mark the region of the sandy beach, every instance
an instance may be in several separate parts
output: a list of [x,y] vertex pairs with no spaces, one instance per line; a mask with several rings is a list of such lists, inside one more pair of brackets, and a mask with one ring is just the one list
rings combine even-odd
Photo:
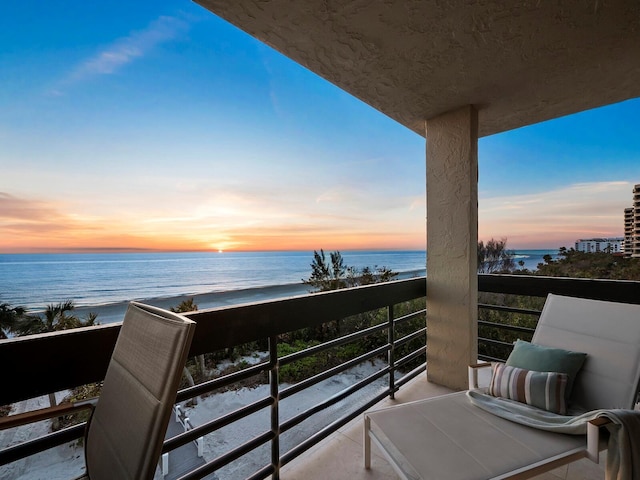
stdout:
[[[212,292],[203,294],[185,295],[144,299],[131,299],[166,309],[176,306],[192,297],[199,310],[225,306],[259,302],[274,299],[303,295],[309,293],[309,287],[303,284],[295,284],[291,285],[283,285],[219,292]],[[103,324],[122,321],[127,307],[128,301],[104,305],[76,307],[75,312],[80,318],[91,312],[98,314],[98,323]]]
[[[167,309],[175,306],[192,297],[199,310],[240,304],[253,303],[304,295],[310,293],[310,287],[302,283],[277,285],[256,288],[252,288],[200,294],[140,299],[130,299]],[[81,319],[90,312],[98,314],[97,323],[104,324],[122,321],[129,302],[120,302],[111,304],[76,307],[75,312]],[[420,275],[424,275],[424,271],[413,271],[400,273],[396,279],[412,278]]]

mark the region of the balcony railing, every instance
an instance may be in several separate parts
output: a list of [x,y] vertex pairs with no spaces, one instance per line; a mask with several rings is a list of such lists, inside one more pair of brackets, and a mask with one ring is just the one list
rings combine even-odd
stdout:
[[[387,396],[391,396],[404,384],[425,370],[426,332],[424,301],[419,301],[414,309],[406,303],[426,296],[425,278],[413,279],[246,305],[201,311],[187,314],[198,323],[190,352],[192,356],[228,349],[251,342],[268,343],[268,360],[230,374],[178,391],[177,401],[182,402],[217,390],[258,375],[268,375],[269,392],[263,398],[200,424],[165,441],[163,454],[258,412],[270,420],[270,428],[254,436],[239,446],[182,475],[183,479],[203,478],[266,444],[270,445],[270,457],[248,478],[277,478],[281,467]],[[9,340],[0,343],[0,361],[12,366],[3,381],[4,387],[0,392],[0,406],[102,380],[104,376],[120,326],[115,324]],[[368,376],[289,418],[283,419],[279,411],[282,401],[354,366],[373,359],[384,359],[386,363]],[[371,348],[292,385],[282,386],[277,373],[286,366],[364,339]],[[371,314],[354,329],[295,353],[278,356],[278,345],[283,336],[335,322],[366,314]],[[78,424],[0,451],[0,465],[21,459],[52,447],[70,442],[83,436],[84,424]],[[288,450],[284,449],[280,438],[306,420],[339,404],[340,415]],[[364,402],[346,402],[342,400],[367,388]],[[380,389],[380,379],[386,379],[386,386]],[[369,388],[375,381],[378,388]],[[418,328],[407,328],[416,323]]]
[[546,296],[550,293],[562,295],[628,303],[640,304],[640,282],[632,281],[568,278],[510,275],[479,275],[479,304],[478,321],[479,331],[478,338],[480,359],[492,361],[505,361],[513,347],[513,340],[520,338],[524,340],[530,340],[532,336]]
[[[405,383],[423,371],[426,346],[424,325],[426,284],[424,277],[261,303],[209,310],[188,314],[198,324],[189,355],[194,356],[257,341],[268,343],[268,360],[233,373],[181,390],[178,394],[178,403],[204,395],[256,375],[268,375],[269,394],[238,409],[209,420],[165,441],[164,454],[258,412],[268,419],[270,428],[254,436],[237,447],[181,475],[181,479],[202,478],[255,451],[258,447],[269,445],[270,452],[262,467],[258,467],[248,478],[278,478],[280,468],[387,396],[391,396]],[[0,363],[12,366],[4,371],[3,388],[0,392],[0,406],[102,380],[119,330],[118,324],[9,340],[0,342]],[[505,359],[510,349],[509,335],[527,338],[532,332],[544,298],[549,293],[634,303],[640,303],[640,282],[558,278],[511,275],[480,275],[479,288],[483,302],[479,304],[479,350],[481,359]],[[281,402],[361,363],[373,359],[384,359],[384,365],[368,376],[287,419],[282,419]],[[301,329],[316,327],[373,311],[385,312],[384,318],[295,353],[278,356],[278,344],[283,337]],[[364,339],[373,339],[368,350],[289,386],[280,385],[278,375],[279,369],[311,357]],[[82,436],[85,425],[79,424],[0,451],[0,465],[19,460],[52,447],[72,441]],[[340,404],[340,416],[332,419],[288,450],[282,445],[282,436],[310,418]],[[365,389],[365,401],[344,400]],[[398,350],[414,343],[420,344],[399,358]],[[386,378],[385,387],[372,389],[372,384]],[[418,323],[418,327],[407,330],[407,326]]]

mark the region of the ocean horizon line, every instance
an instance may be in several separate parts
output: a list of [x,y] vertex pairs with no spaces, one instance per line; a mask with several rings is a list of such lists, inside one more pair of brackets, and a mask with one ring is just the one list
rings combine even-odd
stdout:
[[[288,252],[303,253],[308,253],[323,250],[326,252],[338,251],[343,252],[426,252],[426,248],[406,248],[386,247],[364,248],[351,248],[343,249],[339,248],[283,249],[165,249],[138,248],[126,247],[111,247],[107,248],[99,247],[87,247],[82,248],[33,249],[22,251],[0,251],[0,256],[5,255],[46,255],[83,254],[124,254],[128,253],[135,254],[145,253],[154,254],[159,254],[166,253],[170,254],[181,253],[209,253],[213,254],[242,253],[284,253]],[[552,247],[548,248],[508,248],[507,251],[541,251],[558,252],[562,247]]]
[[[71,300],[76,304],[76,312],[85,312],[90,309],[106,312],[122,306],[133,300],[154,302],[163,307],[177,306],[181,300],[191,297],[200,298],[204,309],[229,304],[223,293],[237,304],[237,297],[249,302],[267,298],[267,294],[283,295],[307,293],[303,281],[311,276],[312,252],[283,250],[276,252],[229,252],[222,255],[212,252],[154,253],[14,254],[0,254],[0,302],[24,307],[30,312],[43,312],[49,305]],[[426,250],[353,250],[341,252],[345,265],[359,269],[385,267],[400,274],[400,278],[409,275],[424,275],[426,271]],[[526,268],[535,270],[546,254],[557,255],[555,250],[530,249],[514,251],[516,262],[523,261]]]

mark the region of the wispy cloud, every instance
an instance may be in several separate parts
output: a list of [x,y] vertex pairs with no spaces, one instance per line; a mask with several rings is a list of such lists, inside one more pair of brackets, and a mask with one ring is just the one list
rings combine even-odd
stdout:
[[142,57],[160,44],[173,40],[189,29],[189,23],[182,18],[170,16],[161,16],[149,24],[145,29],[132,32],[129,36],[118,39],[95,54],[74,67],[58,84],[55,88],[51,89],[50,94],[56,96],[63,95],[65,88],[71,85],[86,81],[97,76],[113,74],[127,65]]
[[570,185],[559,189],[534,194],[503,197],[481,198],[479,202],[479,238],[508,238],[510,247],[536,247],[571,246],[577,239],[594,236],[622,236],[624,225],[623,211],[625,207],[631,206],[633,185],[628,182],[595,182]]
[[119,217],[80,215],[69,211],[69,205],[30,198],[18,197],[4,192],[0,192],[0,252],[20,252],[95,249],[134,248],[163,249],[202,249],[209,245],[198,238],[194,239],[182,230],[169,231],[160,233],[156,230],[148,230],[144,223],[123,219]]

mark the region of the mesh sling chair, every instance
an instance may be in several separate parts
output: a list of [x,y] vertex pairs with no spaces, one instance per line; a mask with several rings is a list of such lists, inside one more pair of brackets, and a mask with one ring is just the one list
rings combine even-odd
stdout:
[[[597,421],[587,427],[589,435],[571,435],[540,430],[498,417],[474,405],[464,391],[369,412],[365,414],[364,451],[365,468],[370,468],[371,442],[375,443],[403,479],[465,480],[478,479],[528,478],[584,457],[597,461],[599,448]],[[549,295],[532,339],[532,343],[587,354],[584,364],[575,379],[570,402],[581,406],[587,411],[599,409],[632,409],[635,404],[640,376],[640,305],[634,305]]]
[[144,480],[153,478],[160,455],[165,434],[196,324],[185,317],[159,308],[133,302],[128,307],[106,374],[101,394],[94,406],[84,403],[64,404],[48,409],[12,416],[21,418],[6,417],[3,428],[59,416],[84,408],[93,408],[85,433],[85,445],[86,475],[81,479],[102,480]]

